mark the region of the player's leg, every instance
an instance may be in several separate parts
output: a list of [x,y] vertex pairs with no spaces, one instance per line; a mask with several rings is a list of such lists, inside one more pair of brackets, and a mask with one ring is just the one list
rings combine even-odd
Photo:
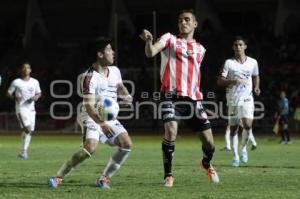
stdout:
[[239,161],[238,144],[239,140],[238,139],[238,133],[240,128],[239,127],[240,120],[238,116],[238,106],[228,106],[228,110],[229,116],[228,122],[230,126],[230,129],[233,140],[232,148],[233,154],[232,166],[234,167],[238,167],[239,165]]
[[243,163],[249,162],[248,161],[247,144],[249,139],[249,135],[252,128],[252,126],[253,120],[250,118],[243,118],[242,120],[243,124],[242,141],[242,146],[241,151],[242,149],[241,153],[242,151],[241,159]]
[[226,147],[230,152],[231,148],[230,135],[230,127],[231,126],[227,125],[225,135]]
[[30,144],[32,131],[33,128],[31,122],[29,112],[25,111],[21,111],[23,112],[17,113],[17,117],[19,121],[21,128],[21,139],[22,143],[19,155],[17,156],[23,159],[27,159],[28,157],[28,149]]
[[241,106],[240,107],[239,112],[239,116],[242,120],[243,130],[244,128],[242,135],[242,153],[241,158],[244,163],[248,162],[247,144],[249,139],[250,131],[252,130],[252,126],[254,115],[254,104],[253,99],[249,99],[248,101],[244,102],[245,103]]
[[231,143],[230,139],[231,141],[230,132],[230,125],[228,125],[226,126],[225,137],[225,147],[220,150],[223,151],[231,151]]
[[198,101],[195,105],[195,110],[194,112],[195,114],[192,119],[188,121],[189,124],[195,132],[199,132],[199,136],[202,143],[202,147],[203,157],[201,161],[201,165],[205,171],[208,177],[210,182],[217,183],[219,182],[219,178],[216,171],[215,170],[212,166],[211,161],[213,157],[215,150],[213,134],[211,128],[210,121],[209,121],[206,113],[200,101]]
[[286,144],[292,144],[290,137],[290,134],[288,128],[288,118],[285,114],[283,117],[282,115],[283,119],[283,122],[284,120],[283,125],[283,130],[282,130],[286,140]]
[[92,155],[95,151],[97,147],[99,142],[100,132],[100,126],[95,123],[95,122],[88,120],[87,121],[86,126],[82,126],[83,140],[83,146],[80,150],[73,154],[69,160],[63,164],[57,172],[56,176],[51,178],[50,178],[48,182],[51,187],[55,188],[60,184],[61,184],[64,177],[72,171],[72,169],[79,165],[81,163],[88,158],[92,156]]
[[232,125],[231,127],[230,125],[233,143],[232,146],[233,156],[232,165],[233,167],[237,167],[239,166],[240,158],[239,160],[238,145],[239,141],[238,137],[238,133],[240,129],[238,125]]
[[215,183],[219,183],[219,178],[216,172],[211,163],[212,158],[215,151],[214,141],[212,132],[211,128],[210,128],[200,132],[200,138],[202,142],[202,147],[203,157],[201,161],[201,165],[205,171],[208,177],[209,181]]
[[164,171],[164,186],[168,187],[172,187],[174,182],[174,180],[172,170],[172,166],[175,149],[175,142],[177,134],[178,124],[176,120],[176,115],[175,106],[172,101],[165,101],[163,102],[162,103],[162,116],[164,124],[164,137],[162,143],[162,152]]
[[164,124],[165,133],[164,136],[162,143],[163,164],[164,166],[164,185],[167,187],[172,187],[173,185],[174,177],[173,179],[172,167],[173,159],[175,151],[175,142],[177,134],[178,125],[176,121],[169,121]]
[[111,128],[114,133],[114,136],[108,139],[107,143],[112,146],[118,146],[117,150],[113,153],[108,162],[101,176],[97,181],[97,185],[101,188],[106,189],[110,189],[110,180],[113,176],[121,167],[126,161],[131,151],[132,142],[130,137],[125,128],[116,120],[111,122]]
[[254,149],[255,151],[257,147],[257,143],[253,133],[253,129],[251,128],[249,132],[249,140],[250,140],[252,144],[251,148],[252,152]]

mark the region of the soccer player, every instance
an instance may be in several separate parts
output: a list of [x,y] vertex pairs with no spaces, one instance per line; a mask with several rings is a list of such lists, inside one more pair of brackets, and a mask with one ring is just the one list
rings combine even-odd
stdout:
[[97,180],[96,185],[103,189],[110,189],[110,179],[120,168],[122,164],[126,161],[131,150],[132,143],[129,135],[126,130],[118,120],[106,121],[105,122],[100,120],[95,111],[95,103],[99,98],[107,96],[114,98],[116,101],[118,96],[123,99],[128,104],[132,103],[132,98],[129,94],[127,89],[122,82],[120,71],[116,66],[111,66],[114,61],[114,52],[111,45],[111,40],[104,38],[100,38],[95,41],[94,51],[96,55],[96,60],[88,70],[84,73],[81,85],[81,87],[83,94],[83,108],[80,114],[80,125],[82,126],[83,138],[83,147],[77,152],[65,163],[61,167],[58,171],[55,177],[50,178],[48,182],[50,186],[55,188],[60,184],[61,184],[64,178],[72,169],[92,155],[95,151],[99,142],[108,144],[112,146],[117,146],[117,149],[108,162],[103,172]]
[[178,23],[179,35],[176,36],[170,33],[166,33],[160,37],[157,41],[153,43],[153,35],[147,30],[143,30],[140,35],[141,39],[145,41],[145,53],[148,58],[153,57],[160,52],[161,54],[161,89],[162,107],[161,112],[164,124],[165,134],[162,143],[162,147],[164,170],[164,186],[169,187],[173,186],[174,180],[172,170],[172,165],[175,149],[175,143],[178,127],[179,119],[186,120],[193,131],[198,133],[202,142],[203,158],[200,165],[205,169],[207,175],[210,181],[215,183],[219,183],[219,178],[215,170],[211,165],[211,161],[215,150],[213,136],[210,123],[208,119],[205,111],[201,103],[202,97],[200,90],[200,82],[201,76],[200,69],[201,63],[205,53],[205,48],[199,43],[194,40],[194,32],[198,25],[194,14],[192,10],[183,10],[178,17]]
[[278,110],[275,115],[275,117],[279,119],[279,131],[281,135],[281,139],[280,143],[283,144],[292,144],[292,142],[290,139],[290,135],[288,129],[288,122],[289,106],[289,102],[286,96],[285,90],[284,92],[283,89],[280,93],[280,98],[278,101]]
[[[221,75],[218,79],[218,85],[227,87],[228,93],[228,109],[230,130],[234,136],[237,132],[243,130],[242,139],[242,153],[241,158],[244,163],[248,162],[248,156],[246,147],[248,139],[252,126],[254,114],[254,101],[252,93],[253,88],[252,77],[254,82],[254,91],[256,95],[260,95],[260,90],[259,85],[260,81],[259,74],[258,65],[256,60],[248,56],[246,56],[245,51],[247,48],[246,40],[242,36],[238,36],[234,39],[232,48],[234,52],[234,57],[226,60],[222,70]],[[232,167],[238,167],[240,160],[238,153],[237,144],[233,142],[233,149],[234,157],[232,163]],[[234,142],[239,139],[233,139]]]
[[36,111],[35,110],[35,103],[41,96],[41,91],[39,83],[36,79],[30,76],[32,71],[30,63],[24,62],[20,67],[20,71],[21,77],[14,80],[9,87],[7,92],[7,96],[11,99],[15,101],[15,111],[21,127],[22,137],[22,144],[21,151],[17,156],[23,159],[28,159],[28,150],[30,143],[32,134],[35,128]]

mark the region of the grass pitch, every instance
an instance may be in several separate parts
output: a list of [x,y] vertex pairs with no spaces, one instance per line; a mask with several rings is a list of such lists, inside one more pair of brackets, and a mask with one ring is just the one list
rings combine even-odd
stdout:
[[86,161],[65,178],[64,183],[56,189],[48,188],[47,181],[57,170],[79,147],[82,137],[78,136],[33,136],[28,160],[23,160],[16,157],[19,151],[20,141],[20,136],[0,136],[0,198],[52,198],[73,198],[92,198],[145,199],[202,198],[206,199],[211,198],[267,198],[300,198],[300,140],[294,140],[293,145],[279,145],[278,140],[264,137],[258,138],[258,150],[249,152],[249,163],[236,168],[231,168],[232,153],[219,151],[224,145],[223,137],[216,138],[216,151],[213,163],[218,172],[221,182],[217,185],[209,184],[205,175],[199,168],[198,162],[201,157],[201,146],[199,140],[194,136],[178,137],[177,142],[173,170],[176,181],[173,188],[166,188],[162,186],[162,177],[163,173],[161,155],[161,137],[136,136],[132,137],[134,145],[133,150],[127,162],[112,179],[113,190],[101,190],[95,186],[95,180],[101,173],[110,155],[116,149],[105,145],[99,145],[98,149],[93,158]]

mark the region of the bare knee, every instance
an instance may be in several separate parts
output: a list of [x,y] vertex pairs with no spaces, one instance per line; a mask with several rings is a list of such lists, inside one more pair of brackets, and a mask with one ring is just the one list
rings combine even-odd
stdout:
[[119,147],[127,149],[131,149],[132,145],[132,142],[130,137],[128,133],[123,133],[119,135],[116,140],[116,143]]
[[165,126],[165,139],[169,140],[170,141],[174,141],[176,140],[177,132],[177,123],[173,121],[171,122],[165,123],[164,128]]
[[84,145],[84,149],[91,154],[93,154],[96,150],[98,143],[98,141],[97,140],[89,139],[85,141]]
[[200,132],[199,136],[200,134],[200,138],[204,146],[211,148],[214,148],[214,141],[212,131],[211,129],[206,129],[208,130],[205,130],[201,132]]

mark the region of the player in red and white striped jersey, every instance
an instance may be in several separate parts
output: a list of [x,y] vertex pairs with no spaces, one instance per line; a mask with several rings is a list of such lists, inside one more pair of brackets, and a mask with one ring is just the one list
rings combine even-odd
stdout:
[[178,125],[178,121],[184,119],[195,132],[199,132],[200,138],[203,144],[203,157],[201,164],[205,170],[211,182],[219,183],[219,179],[217,174],[210,162],[213,156],[215,150],[213,136],[210,123],[208,119],[205,111],[201,104],[202,96],[200,90],[200,85],[201,75],[200,68],[205,52],[205,48],[199,43],[194,40],[194,31],[198,24],[192,10],[184,10],[179,14],[178,21],[179,35],[177,36],[167,33],[161,36],[157,41],[153,43],[153,35],[147,30],[143,30],[140,36],[145,42],[145,53],[147,57],[152,57],[161,52],[161,69],[160,73],[161,77],[162,109],[162,114],[165,130],[165,135],[162,144],[164,167],[164,185],[172,188],[174,180],[172,172],[172,162],[175,149],[175,142],[177,134]]

